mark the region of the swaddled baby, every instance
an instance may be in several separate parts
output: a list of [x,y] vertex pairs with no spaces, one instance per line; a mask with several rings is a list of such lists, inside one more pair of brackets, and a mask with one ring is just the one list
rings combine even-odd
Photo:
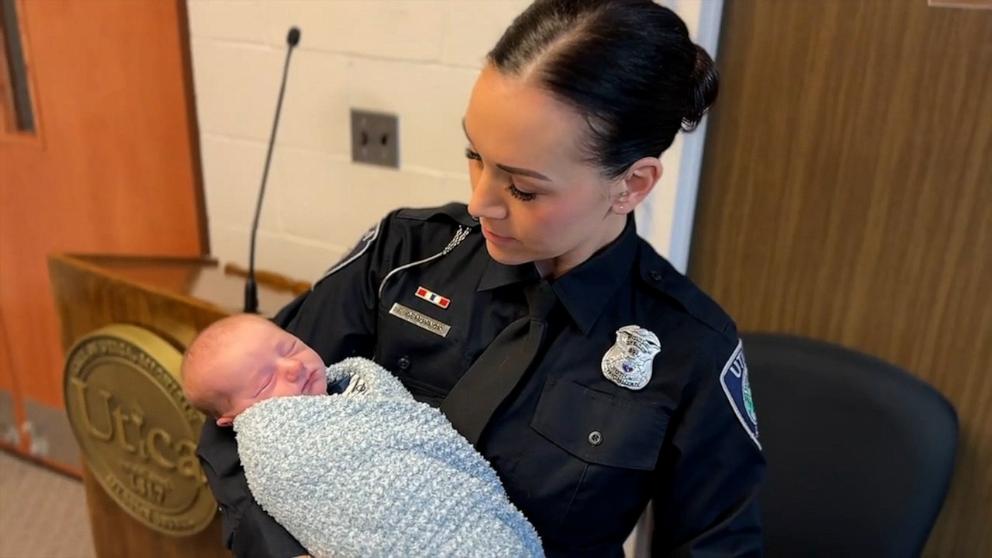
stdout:
[[[509,502],[493,469],[436,409],[416,401],[395,377],[368,359],[351,358],[326,368],[320,357],[302,341],[265,320],[248,314],[220,320],[202,332],[188,349],[183,362],[183,389],[192,404],[216,420],[219,426],[234,426],[240,455],[249,487],[257,502],[315,556],[543,556],[537,533],[524,516]],[[340,394],[328,395],[328,385]]]

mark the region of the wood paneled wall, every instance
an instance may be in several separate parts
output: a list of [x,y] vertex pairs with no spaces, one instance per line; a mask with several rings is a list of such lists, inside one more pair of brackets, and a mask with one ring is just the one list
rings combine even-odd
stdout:
[[828,340],[878,356],[903,367],[932,384],[954,403],[962,422],[958,464],[949,495],[925,553],[931,556],[992,556],[992,234],[992,11],[930,8],[925,1],[783,0],[727,1],[718,64],[722,73],[720,98],[711,116],[689,274],[734,316],[742,330],[788,332]]

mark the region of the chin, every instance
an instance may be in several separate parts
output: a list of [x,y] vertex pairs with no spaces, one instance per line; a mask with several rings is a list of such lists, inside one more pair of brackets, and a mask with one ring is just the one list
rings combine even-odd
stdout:
[[326,378],[317,382],[313,385],[309,391],[311,395],[327,395],[327,387]]
[[503,265],[518,265],[535,261],[535,258],[525,254],[503,248],[495,245],[487,240],[486,243],[486,249],[492,259]]
[[314,378],[313,383],[301,392],[301,395],[327,395],[327,384],[326,377]]

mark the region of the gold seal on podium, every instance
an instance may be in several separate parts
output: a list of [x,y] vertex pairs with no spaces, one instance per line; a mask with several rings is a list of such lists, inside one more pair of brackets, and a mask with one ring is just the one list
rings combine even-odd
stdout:
[[64,392],[67,414],[88,466],[97,480],[114,501],[133,517],[154,530],[176,536],[188,536],[203,530],[214,516],[216,505],[195,454],[196,442],[205,417],[190,405],[183,395],[179,378],[181,354],[171,343],[147,329],[127,324],[116,324],[99,329],[79,340],[68,353],[64,378]]

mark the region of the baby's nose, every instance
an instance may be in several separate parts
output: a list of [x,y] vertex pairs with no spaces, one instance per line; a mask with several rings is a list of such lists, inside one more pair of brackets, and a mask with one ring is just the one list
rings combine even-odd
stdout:
[[295,382],[300,378],[303,371],[303,366],[301,362],[291,359],[283,360],[283,371],[285,379],[291,382]]

